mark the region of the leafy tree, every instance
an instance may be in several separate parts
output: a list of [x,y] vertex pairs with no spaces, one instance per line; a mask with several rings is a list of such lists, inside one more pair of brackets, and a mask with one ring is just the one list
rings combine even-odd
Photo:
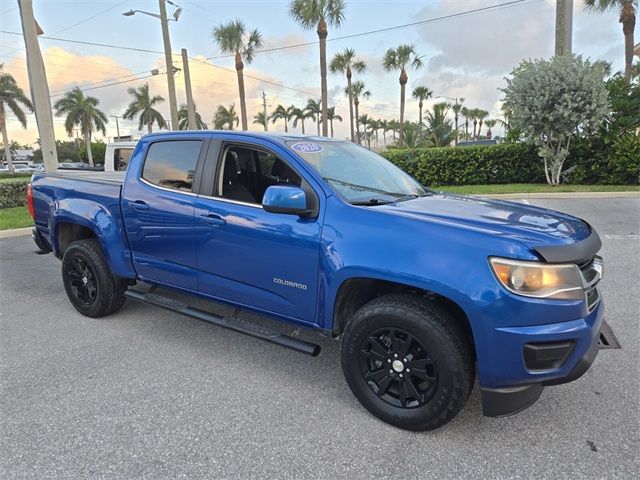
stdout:
[[269,119],[267,115],[266,117],[264,112],[258,112],[255,116],[254,114],[253,124],[263,125],[264,131],[268,131],[268,123]]
[[123,118],[133,120],[137,115],[139,121],[138,130],[142,130],[145,124],[148,129],[148,133],[152,133],[154,122],[160,128],[166,128],[167,124],[162,115],[154,107],[164,101],[164,98],[158,95],[151,97],[148,83],[136,88],[129,88],[128,93],[134,98],[128,106],[126,110],[123,114]]
[[419,135],[421,136],[422,131],[423,119],[422,115],[424,100],[428,99],[432,97],[433,93],[428,87],[423,86],[415,87],[412,93],[413,98],[419,100]]
[[633,134],[640,129],[640,81],[637,79],[629,83],[623,75],[618,74],[607,80],[606,84],[610,105],[610,109],[608,114],[602,127],[602,134],[605,142],[609,144],[614,142],[618,138],[625,135]]
[[96,97],[85,97],[83,91],[78,87],[74,87],[71,91],[67,92],[63,97],[55,103],[53,107],[57,116],[61,116],[66,115],[65,124],[65,130],[70,137],[72,136],[74,127],[79,126],[84,139],[86,148],[88,152],[88,161],[90,166],[94,165],[91,149],[91,138],[94,131],[100,132],[106,136],[106,128],[105,126],[108,121],[106,115],[97,108],[99,101]]
[[6,107],[10,110],[22,126],[26,129],[27,122],[25,113],[23,108],[33,112],[33,106],[23,90],[18,86],[16,81],[12,75],[3,71],[4,64],[0,64],[0,125],[5,153],[5,158],[10,174],[15,173],[12,161],[6,125]]
[[[101,140],[91,143],[91,153],[92,157],[97,159],[96,163],[100,165],[104,163],[104,161],[106,150],[106,144]],[[88,157],[86,145],[82,145],[79,150],[79,156],[81,161],[88,160]]]
[[354,105],[355,113],[356,137],[359,145],[361,139],[359,127],[360,124],[359,119],[359,106],[361,98],[368,98],[371,96],[371,92],[366,89],[365,83],[361,81],[357,81],[352,83],[350,90],[349,87],[345,88],[345,94],[352,97]]
[[[178,113],[178,126],[179,130],[186,130],[190,128],[188,120],[188,108],[187,104],[181,104]],[[207,130],[207,124],[203,120],[201,114],[196,111],[195,110],[196,130]],[[196,107],[194,103],[194,110]]]
[[525,138],[539,146],[538,152],[544,163],[546,180],[551,185],[558,185],[561,181],[564,163],[568,155],[571,140],[589,134],[601,125],[608,112],[608,95],[603,78],[604,73],[601,65],[595,65],[579,56],[562,55],[548,60],[539,59],[521,62],[511,73],[505,89],[505,104],[512,113],[512,125],[521,129]]
[[349,98],[350,129],[351,141],[355,143],[354,121],[352,83],[352,75],[354,71],[357,73],[363,73],[366,69],[366,65],[364,61],[357,59],[355,51],[347,47],[343,52],[335,54],[335,55],[330,64],[330,69],[332,73],[341,72],[345,73],[347,80],[347,94]]
[[328,137],[328,99],[327,76],[326,41],[328,34],[328,24],[334,27],[339,27],[344,20],[344,12],[346,5],[344,0],[292,0],[289,7],[289,11],[290,15],[303,29],[308,30],[315,28],[319,39],[320,59],[321,81],[321,111],[320,115],[323,120],[322,125],[322,136]]
[[602,12],[613,10],[619,11],[619,23],[622,24],[625,41],[625,77],[629,82],[632,77],[632,68],[634,52],[634,32],[636,20],[635,12],[638,7],[638,0],[583,0],[587,9]]
[[299,121],[301,125],[302,134],[305,135],[305,127],[304,122],[305,120],[314,118],[311,112],[307,111],[306,107],[304,108],[295,108],[292,112],[293,124],[293,128],[297,128]]
[[283,105],[279,104],[270,116],[272,123],[274,123],[278,120],[284,120],[285,133],[288,133],[288,123],[292,118],[294,109],[296,108],[292,105],[288,107],[284,107]]
[[334,138],[334,129],[333,124],[334,120],[337,121],[342,122],[342,117],[335,112],[335,106],[333,106],[328,109],[328,119],[330,123],[330,132],[331,138]]
[[256,29],[248,31],[244,23],[240,19],[224,24],[219,25],[213,28],[213,36],[220,49],[224,53],[235,55],[235,65],[239,90],[242,130],[248,130],[246,103],[244,80],[243,72],[245,60],[249,65],[252,61],[256,50],[262,46],[262,34]]
[[[320,126],[322,122],[322,107],[321,100],[316,101],[312,99],[309,99],[305,108],[305,110],[310,116],[312,118],[316,121],[317,125],[317,133],[320,137]],[[328,136],[326,133],[324,136]]]
[[226,129],[229,130],[234,130],[234,125],[237,126],[239,122],[239,119],[235,108],[235,104],[231,104],[228,109],[222,105],[218,106],[213,119],[214,127],[215,129],[220,130]]
[[407,69],[412,68],[417,69],[423,66],[422,58],[417,55],[413,45],[401,45],[397,47],[387,50],[383,60],[383,66],[386,71],[400,70],[399,82],[401,87],[400,104],[400,114],[399,147],[403,147],[403,130],[405,103],[405,92],[408,79]]

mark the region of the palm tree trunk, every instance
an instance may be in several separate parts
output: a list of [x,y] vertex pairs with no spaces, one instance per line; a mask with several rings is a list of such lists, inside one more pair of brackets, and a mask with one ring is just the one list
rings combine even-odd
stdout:
[[85,133],[84,135],[85,143],[87,150],[87,156],[89,164],[92,168],[94,166],[92,153],[91,148],[91,137],[90,133]]
[[288,133],[288,122],[286,118],[282,119],[284,120],[285,133]]
[[242,131],[248,131],[247,120],[246,103],[244,81],[243,75],[243,71],[244,65],[241,57],[239,53],[236,53],[235,58],[235,63],[237,74],[239,93],[240,101],[241,119]]
[[304,135],[305,133],[304,119],[301,119],[302,134]]
[[423,124],[422,115],[423,104],[422,100],[420,100],[419,105],[419,138],[423,137],[422,136],[421,134],[422,130],[422,122]]
[[359,101],[356,97],[354,100],[355,114],[355,119],[356,133],[357,135],[356,139],[359,146],[361,143],[360,135],[359,122]]
[[634,9],[630,2],[623,6],[620,17],[620,22],[623,26],[623,31],[625,39],[625,77],[629,83],[632,77],[632,67],[634,52],[634,31],[636,20]]
[[2,132],[2,138],[4,147],[5,155],[5,159],[10,174],[14,175],[15,171],[12,161],[11,152],[6,125],[6,121],[3,104],[0,104],[0,128]]
[[331,138],[334,138],[334,131],[333,124],[333,120],[330,120],[330,126]]
[[478,138],[480,138],[481,130],[483,122],[481,118],[479,121],[478,128],[478,134],[477,132]]
[[455,145],[459,144],[458,143],[458,133],[459,135],[458,126],[458,122],[459,118],[457,113],[455,116]]
[[476,133],[477,121],[474,117],[473,124],[473,138],[476,139],[477,139]]
[[398,144],[401,149],[403,147],[404,137],[404,116],[405,102],[405,98],[406,80],[403,84],[402,79],[402,74],[401,76],[401,85],[400,108],[400,119],[399,140]]
[[349,68],[347,71],[347,82],[349,106],[350,130],[351,142],[355,142],[354,133],[354,122],[353,99],[352,84],[351,75],[351,71]]
[[328,135],[328,100],[327,73],[326,50],[326,39],[328,34],[326,22],[322,19],[318,22],[317,33],[319,38],[320,54],[321,84],[321,101],[322,123],[322,135],[327,138]]
[[152,123],[151,121],[147,123],[148,129],[148,133],[152,133]]
[[320,135],[320,131],[321,119],[320,114],[318,114],[317,123],[317,133],[319,137]]

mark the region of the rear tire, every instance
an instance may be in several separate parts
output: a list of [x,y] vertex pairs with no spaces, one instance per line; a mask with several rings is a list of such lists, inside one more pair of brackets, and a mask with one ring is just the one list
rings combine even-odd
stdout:
[[437,305],[421,297],[405,294],[393,294],[378,298],[368,303],[358,310],[345,329],[342,342],[342,368],[349,387],[362,405],[374,415],[386,422],[403,429],[419,431],[435,429],[447,423],[455,417],[465,404],[471,391],[475,376],[472,346],[453,317]]
[[121,308],[125,300],[124,292],[127,287],[127,281],[112,274],[97,239],[87,239],[74,242],[66,249],[62,262],[62,277],[66,293],[71,303],[79,312],[88,317],[97,318],[113,313]]

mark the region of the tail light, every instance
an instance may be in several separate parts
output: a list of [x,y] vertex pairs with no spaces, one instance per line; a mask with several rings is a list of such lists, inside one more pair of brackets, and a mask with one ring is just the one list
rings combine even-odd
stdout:
[[27,186],[26,193],[26,198],[27,208],[29,213],[31,217],[35,220],[35,211],[33,201],[33,194],[32,185],[30,182]]

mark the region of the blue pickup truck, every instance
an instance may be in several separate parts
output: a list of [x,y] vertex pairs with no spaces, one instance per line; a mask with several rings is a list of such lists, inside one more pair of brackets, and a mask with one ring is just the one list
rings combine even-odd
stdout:
[[222,302],[263,314],[296,327],[309,327],[341,341],[341,364],[348,386],[365,408],[384,421],[408,430],[432,430],[450,421],[465,406],[477,374],[485,416],[502,416],[519,412],[536,401],[545,386],[573,381],[588,369],[597,354],[604,307],[598,288],[603,268],[598,234],[587,222],[568,215],[523,204],[433,192],[377,154],[348,142],[315,137],[232,132],[203,131],[149,134],[137,144],[126,172],[78,172],[35,174],[27,191],[28,206],[35,220],[34,239],[40,249],[62,259],[62,281],[71,304],[86,317],[101,317],[116,312],[129,297],[312,355],[320,353],[318,344],[250,322],[220,317],[183,300],[194,297]]

